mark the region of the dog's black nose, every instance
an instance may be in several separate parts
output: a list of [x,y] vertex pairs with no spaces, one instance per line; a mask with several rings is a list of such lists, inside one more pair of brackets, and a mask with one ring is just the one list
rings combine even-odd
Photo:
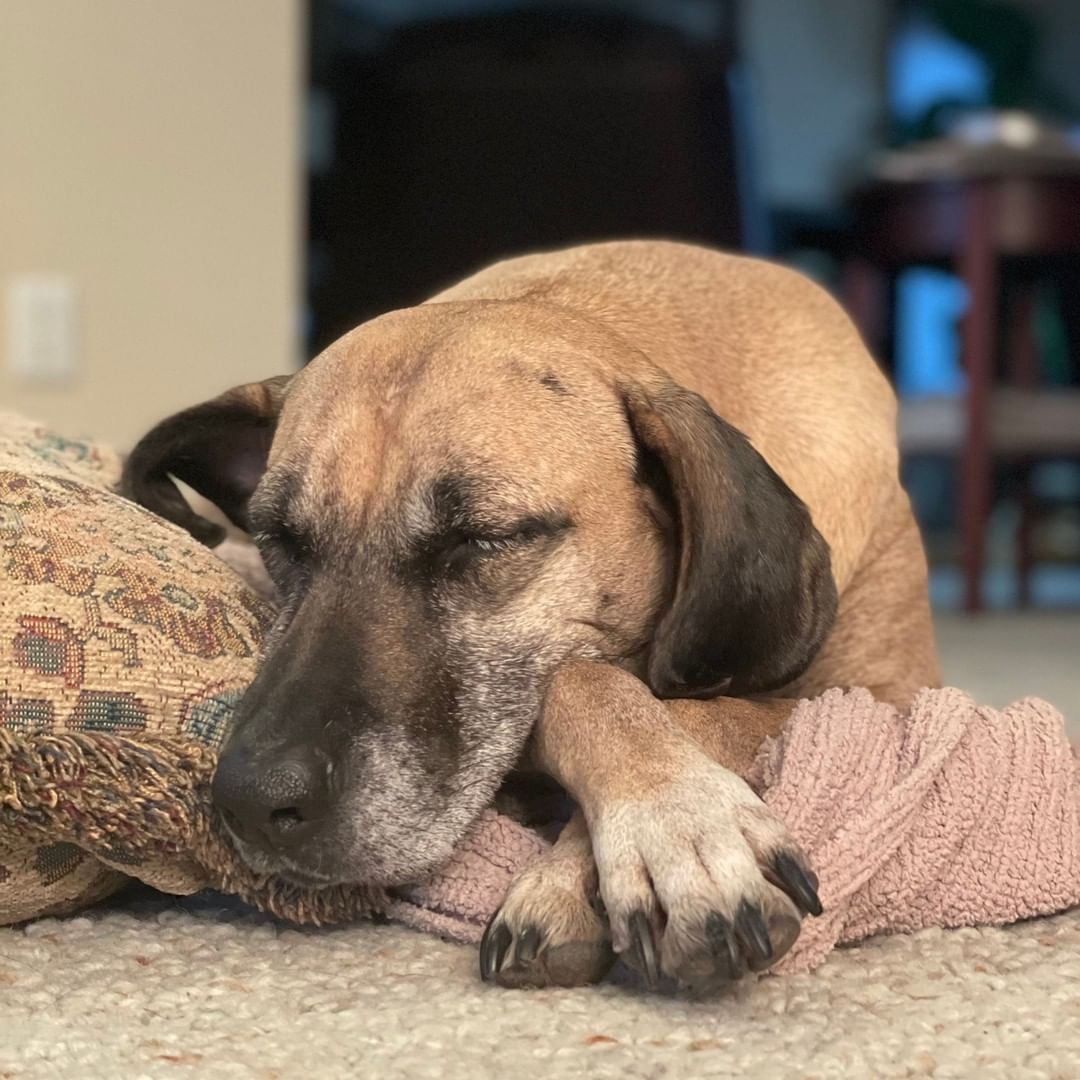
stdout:
[[226,822],[239,838],[271,854],[293,851],[309,838],[319,822],[327,816],[330,798],[328,762],[318,751],[302,746],[271,754],[253,754],[244,747],[230,748],[220,758],[212,783],[212,798]]

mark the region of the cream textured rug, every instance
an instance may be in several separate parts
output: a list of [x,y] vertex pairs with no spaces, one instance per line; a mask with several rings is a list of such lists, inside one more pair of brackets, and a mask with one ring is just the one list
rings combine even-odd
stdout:
[[504,991],[478,982],[474,948],[445,944],[407,929],[382,925],[300,933],[204,899],[174,906],[153,898],[104,913],[0,932],[0,1076],[34,1080],[134,1077],[377,1078],[578,1077],[738,1077],[771,1078],[978,1077],[982,1080],[1075,1080],[1080,1074],[1080,911],[1003,930],[926,931],[840,950],[813,974],[766,978],[709,1003],[660,998],[615,985],[585,990]]
[[[768,978],[741,986],[727,997],[702,1003],[643,994],[620,984],[575,991],[508,992],[478,982],[475,950],[388,925],[299,932],[212,897],[176,902],[143,894],[80,917],[0,930],[0,1080],[86,1080],[138,1077],[258,1078],[413,1077],[544,1077],[748,1077],[785,1080],[927,1076],[987,1080],[1078,1080],[1080,1076],[1080,911],[999,930],[926,931],[840,950],[812,974]],[[1080,682],[1075,663],[1080,619],[1039,617],[942,623],[946,676],[996,704],[1036,691],[1060,706],[1080,737]]]

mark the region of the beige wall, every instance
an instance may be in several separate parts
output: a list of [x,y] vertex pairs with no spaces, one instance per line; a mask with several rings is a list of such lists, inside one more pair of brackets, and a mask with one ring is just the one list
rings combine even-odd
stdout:
[[86,432],[126,446],[160,416],[240,382],[292,369],[298,357],[301,58],[303,50],[300,0],[1,0],[0,7],[0,284],[4,291],[14,275],[32,272],[69,275],[80,292],[80,372],[70,385],[48,386],[13,376],[7,355],[0,357],[0,405],[43,418],[69,433]]

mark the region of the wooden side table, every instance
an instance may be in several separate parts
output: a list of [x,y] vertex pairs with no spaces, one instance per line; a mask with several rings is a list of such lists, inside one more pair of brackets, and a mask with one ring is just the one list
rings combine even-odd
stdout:
[[[960,458],[960,516],[965,608],[973,612],[981,609],[986,527],[990,510],[994,454],[1008,455],[1022,461],[1050,454],[1080,454],[1080,396],[1070,391],[1038,389],[1037,359],[1029,324],[1008,337],[1027,346],[1010,348],[1008,362],[1013,397],[998,398],[994,386],[1000,276],[1003,259],[1023,260],[1047,271],[1056,259],[1080,257],[1080,171],[1055,174],[1018,170],[1009,174],[870,184],[853,195],[854,226],[844,266],[843,286],[850,313],[876,352],[884,332],[887,278],[907,266],[923,264],[951,266],[969,290],[969,304],[961,327],[962,359],[967,385],[954,447]],[[931,417],[902,417],[902,449],[917,450],[920,428],[931,443],[936,438]],[[902,410],[920,410],[920,402],[902,406]],[[904,423],[912,436],[904,446]],[[941,403],[926,403],[927,407],[941,410]]]

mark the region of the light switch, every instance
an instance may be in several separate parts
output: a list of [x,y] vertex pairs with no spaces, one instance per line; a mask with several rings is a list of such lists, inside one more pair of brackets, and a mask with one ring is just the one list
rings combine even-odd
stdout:
[[22,378],[47,381],[64,381],[76,375],[79,363],[76,289],[71,279],[60,275],[21,275],[10,281],[7,291],[8,361],[11,371]]

